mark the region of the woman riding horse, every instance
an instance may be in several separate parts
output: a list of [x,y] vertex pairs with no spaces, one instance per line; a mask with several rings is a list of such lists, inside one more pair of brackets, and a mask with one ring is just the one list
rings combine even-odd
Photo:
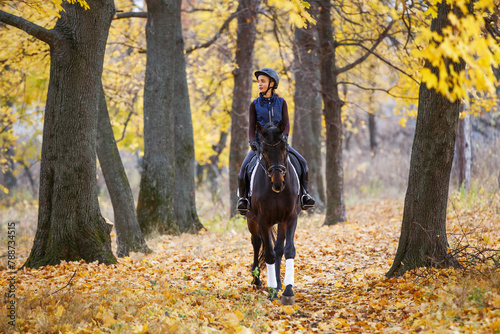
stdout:
[[[269,290],[269,299],[274,300],[282,286],[280,273],[282,256],[285,256],[286,267],[284,281],[285,290],[281,297],[281,303],[287,305],[293,304],[295,300],[293,291],[294,281],[294,262],[295,254],[294,237],[297,225],[297,219],[301,209],[299,198],[300,189],[299,178],[295,168],[291,162],[283,134],[285,127],[284,122],[280,121],[277,126],[270,122],[263,127],[257,122],[256,129],[260,136],[259,154],[256,167],[252,170],[251,179],[252,192],[251,199],[251,208],[246,215],[248,228],[251,234],[251,240],[253,247],[254,258],[252,266],[253,284],[259,287],[263,286],[260,277],[260,267],[266,265],[267,269],[267,286]],[[273,226],[277,226],[277,236],[273,231]]]
[[[284,124],[283,137],[287,142],[290,127],[287,103],[283,98],[278,96],[275,92],[279,83],[279,75],[275,70],[268,68],[263,68],[262,70],[254,72],[258,82],[259,97],[250,104],[249,113],[249,142],[251,149],[242,163],[238,177],[238,194],[239,198],[237,208],[241,215],[245,215],[249,209],[248,192],[245,176],[246,170],[246,166],[255,155],[260,143],[259,133],[256,130],[256,124],[258,123],[263,126],[270,122],[276,125],[282,120]],[[299,161],[303,171],[300,176],[301,190],[302,188],[301,205],[302,209],[306,210],[315,206],[315,201],[308,193],[308,169],[306,160],[294,149],[289,144],[287,146],[288,151],[296,157]]]

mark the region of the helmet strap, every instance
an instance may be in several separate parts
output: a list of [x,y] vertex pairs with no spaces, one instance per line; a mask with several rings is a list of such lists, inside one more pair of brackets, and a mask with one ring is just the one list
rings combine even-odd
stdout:
[[274,88],[274,84],[273,86],[270,86],[271,82],[271,79],[269,85],[268,83],[268,88],[267,89],[263,95],[263,96],[267,95],[267,94],[269,90]]

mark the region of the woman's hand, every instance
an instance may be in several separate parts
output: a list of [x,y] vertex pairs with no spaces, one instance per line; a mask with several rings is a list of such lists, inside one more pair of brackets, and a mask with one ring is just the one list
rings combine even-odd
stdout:
[[258,144],[256,140],[253,140],[249,141],[250,146],[253,151],[257,151],[258,149]]

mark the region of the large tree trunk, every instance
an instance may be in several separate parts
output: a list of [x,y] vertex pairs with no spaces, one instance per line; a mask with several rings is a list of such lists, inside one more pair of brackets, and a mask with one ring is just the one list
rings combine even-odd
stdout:
[[175,40],[175,22],[167,19],[175,9],[175,5],[161,0],[147,0],[148,14],[146,27],[147,55],[144,94],[144,154],[139,195],[137,209],[138,220],[143,234],[148,235],[155,233],[166,234],[179,234],[180,230],[176,222],[174,209],[175,197],[175,118],[172,112],[173,101],[171,95],[174,89],[174,79],[171,70],[175,66],[173,45]]
[[[315,25],[309,25],[305,28],[295,30],[295,47],[294,51],[295,61],[294,73],[295,75],[295,90],[294,97],[295,109],[293,135],[293,147],[302,154],[308,163],[310,180],[309,189],[310,194],[316,198],[316,208],[321,210],[324,209],[324,202],[325,200],[322,167],[322,159],[321,148],[323,140],[321,135],[322,107],[319,66],[319,49],[317,41],[317,31]],[[312,1],[311,6],[308,10],[314,18],[317,16],[317,3]]]
[[320,50],[320,62],[322,95],[324,103],[324,113],[326,129],[326,207],[325,225],[332,225],[337,223],[346,221],[346,215],[344,199],[344,185],[342,154],[342,132],[341,109],[344,103],[340,98],[338,90],[338,74],[335,67],[335,55],[331,14],[331,4],[329,0],[321,0],[319,9],[318,26]]
[[36,268],[41,266],[58,264],[61,260],[72,261],[84,260],[90,262],[97,260],[108,264],[117,262],[111,250],[110,234],[112,226],[106,223],[100,212],[97,194],[96,171],[96,146],[99,94],[106,41],[114,9],[113,1],[86,0],[92,10],[84,10],[80,5],[73,5],[63,2],[63,9],[54,29],[57,36],[51,48],[51,66],[44,125],[41,164],[38,226],[33,247],[24,266]]
[[117,255],[121,257],[129,256],[129,252],[143,252],[147,253],[152,252],[147,246],[143,236],[137,219],[132,192],[116,143],[110,121],[104,92],[101,85],[99,95],[100,99],[99,103],[98,122],[97,145],[97,153],[101,168],[112,203],[114,215],[114,224],[116,229],[118,249],[117,247]]
[[[456,132],[459,115],[460,101],[451,102],[445,97],[422,83],[420,87],[418,113],[414,140],[412,150],[407,193],[406,194],[401,234],[395,259],[392,266],[386,276],[400,275],[409,270],[419,267],[442,267],[457,264],[456,260],[447,254],[446,213],[450,175],[453,159]],[[445,1],[438,4],[438,17],[432,21],[431,30],[441,34],[442,29],[450,24],[447,18],[451,8]],[[464,70],[465,66],[463,62],[457,64],[448,60],[457,73]],[[425,66],[438,76],[439,70],[432,67],[428,61]]]
[[[459,188],[462,187],[466,190],[469,190],[470,184],[471,171],[472,159],[472,152],[471,141],[472,133],[471,116],[467,114],[467,116],[459,120],[458,125],[456,141],[456,148],[458,172],[458,184]],[[462,107],[463,110],[463,104]]]
[[236,67],[233,72],[234,80],[234,85],[232,102],[231,125],[230,160],[229,166],[230,202],[230,216],[236,215],[237,191],[237,178],[239,170],[248,150],[248,111],[251,100],[252,72],[252,63],[253,59],[256,30],[256,17],[258,8],[260,4],[260,0],[240,0],[238,8],[238,20],[236,54]]
[[173,23],[175,29],[168,32],[173,36],[169,40],[170,45],[167,47],[172,48],[173,54],[173,65],[169,74],[174,80],[174,88],[171,92],[172,108],[169,112],[175,115],[176,158],[175,163],[175,216],[180,232],[196,232],[203,228],[197,214],[195,198],[195,163],[193,130],[189,97],[186,73],[186,67],[184,51],[184,42],[182,33],[181,10],[181,6],[182,0],[172,1],[173,8],[164,19]]

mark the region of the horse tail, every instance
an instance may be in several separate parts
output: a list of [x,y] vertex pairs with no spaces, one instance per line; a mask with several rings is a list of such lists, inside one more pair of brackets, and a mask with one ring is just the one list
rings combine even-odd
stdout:
[[[265,268],[266,267],[265,256],[265,251],[263,245],[261,246],[259,253],[259,266],[261,270]],[[273,250],[276,241],[277,229],[277,225],[274,225],[274,226],[270,228],[270,233],[272,241],[272,242],[271,246]],[[260,234],[260,236],[262,240],[262,236]]]

